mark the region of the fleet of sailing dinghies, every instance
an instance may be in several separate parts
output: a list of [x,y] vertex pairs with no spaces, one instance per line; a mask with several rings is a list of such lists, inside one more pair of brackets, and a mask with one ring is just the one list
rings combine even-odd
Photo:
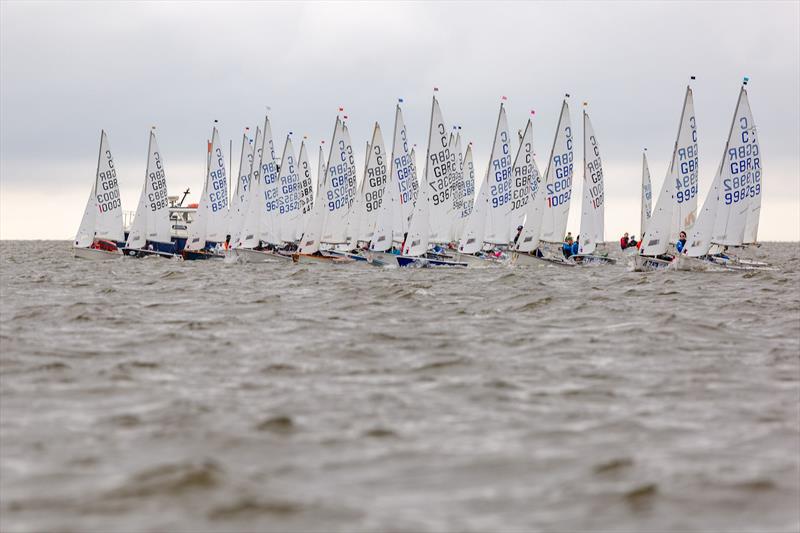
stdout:
[[[505,96],[500,104],[485,174],[476,181],[473,145],[462,137],[461,128],[446,123],[436,93],[432,98],[424,165],[418,180],[414,145],[410,141],[399,102],[396,106],[389,152],[380,126],[376,121],[359,171],[346,116],[336,116],[330,144],[320,143],[316,169],[312,167],[305,136],[297,149],[291,132],[287,134],[278,158],[268,115],[252,136],[247,128],[242,136],[237,175],[231,182],[216,120],[208,147],[204,180],[199,202],[186,208],[168,195],[164,164],[154,128],[150,130],[144,182],[132,222],[125,230],[117,174],[105,131],[101,132],[97,171],[73,247],[75,257],[96,260],[129,257],[164,257],[189,260],[226,258],[226,262],[281,262],[355,264],[383,267],[463,267],[608,265],[616,263],[605,243],[605,178],[599,141],[585,104],[582,116],[583,177],[580,191],[579,230],[574,243],[567,229],[573,190],[575,149],[568,94],[562,103],[545,172],[541,174],[535,158],[533,122],[529,117],[523,128],[511,130]],[[736,258],[727,249],[756,243],[762,192],[760,147],[744,81],[739,93],[722,158],[698,213],[699,180],[697,127],[691,85],[686,88],[672,156],[655,205],[646,151],[642,153],[640,239],[629,262],[634,271],[665,269],[689,270],[769,268],[767,264]]]

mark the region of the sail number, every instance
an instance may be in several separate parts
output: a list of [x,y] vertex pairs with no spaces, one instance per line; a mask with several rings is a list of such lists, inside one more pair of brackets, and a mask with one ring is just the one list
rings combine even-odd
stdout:
[[[571,138],[567,137],[567,151],[562,154],[557,154],[553,156],[552,163],[554,166],[554,172],[555,178],[553,182],[546,185],[547,197],[547,204],[550,209],[558,206],[567,204],[571,198],[572,181],[573,173],[573,156]],[[567,134],[571,137],[571,132]]]

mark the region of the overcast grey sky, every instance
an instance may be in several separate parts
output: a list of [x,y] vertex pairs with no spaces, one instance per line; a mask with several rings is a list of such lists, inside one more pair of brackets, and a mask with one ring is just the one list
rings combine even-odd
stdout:
[[[269,105],[277,147],[291,130],[297,143],[307,134],[314,166],[319,139],[329,140],[338,107],[344,105],[360,163],[374,121],[379,121],[390,144],[395,100],[402,96],[409,134],[423,162],[432,87],[437,86],[445,120],[462,126],[462,135],[474,144],[476,168],[484,174],[501,95],[507,97],[511,128],[520,129],[534,108],[534,143],[540,168],[544,171],[562,97],[570,92],[573,123],[581,140],[580,108],[586,100],[600,144],[606,178],[606,239],[615,239],[623,230],[638,233],[641,148],[647,146],[655,190],[659,188],[670,158],[686,83],[692,74],[699,137],[701,202],[719,165],[742,75],[751,76],[749,94],[763,152],[764,190],[760,240],[800,240],[800,2],[536,3],[222,3],[3,3],[0,9],[0,238],[73,238],[94,177],[100,129],[106,128],[120,177],[124,210],[135,210],[144,173],[149,126],[157,125],[171,195],[190,187],[195,199],[202,186],[206,145],[213,119],[219,119],[223,138],[239,143],[243,127],[260,124]],[[568,229],[577,231],[579,201],[574,201]],[[579,198],[581,171],[577,171],[575,198]]]

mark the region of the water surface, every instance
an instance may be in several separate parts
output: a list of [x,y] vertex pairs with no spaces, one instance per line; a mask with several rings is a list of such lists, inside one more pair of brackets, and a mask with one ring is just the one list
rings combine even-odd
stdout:
[[601,529],[607,531],[798,531],[800,520],[800,244],[767,244],[753,254],[776,262],[777,272],[637,274],[618,267],[445,270],[278,264],[240,265],[151,259],[92,263],[72,259],[68,242],[0,242],[0,531],[253,531],[509,531]]

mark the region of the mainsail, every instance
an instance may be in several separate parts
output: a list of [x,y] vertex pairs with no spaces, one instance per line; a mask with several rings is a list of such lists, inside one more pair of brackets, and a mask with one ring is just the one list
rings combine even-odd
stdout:
[[101,135],[97,169],[94,182],[75,241],[75,247],[89,247],[96,239],[105,239],[117,242],[124,242],[124,235],[121,202],[116,171],[105,131],[101,131]]
[[595,251],[597,244],[603,242],[604,234],[604,190],[603,173],[599,147],[589,116],[584,109],[583,115],[584,123],[584,161],[583,192],[580,229],[579,254],[591,254]]
[[650,173],[646,155],[646,151],[643,151],[642,170],[642,194],[641,201],[640,224],[640,230],[639,235],[643,236],[646,228],[647,222],[650,219],[652,210],[652,187]]
[[408,234],[403,251],[404,255],[418,256],[425,253],[432,236],[439,236],[431,226],[432,207],[444,203],[449,197],[450,192],[449,183],[445,182],[450,173],[449,141],[447,130],[445,126],[438,100],[433,95],[424,180],[420,185],[420,191],[411,220]]
[[155,133],[152,129],[149,136],[147,164],[144,183],[132,226],[126,244],[127,248],[144,248],[148,242],[170,244],[171,238],[168,195],[164,169],[157,142]]
[[262,181],[263,210],[259,225],[260,240],[267,243],[280,244],[280,227],[278,215],[280,193],[276,157],[270,120],[267,116],[265,119],[263,147],[260,162],[260,174]]
[[694,112],[692,88],[687,86],[679,131],[673,156],[671,172],[672,179],[675,183],[673,192],[675,201],[670,238],[670,242],[676,242],[679,236],[680,231],[685,231],[688,235],[696,219],[699,165],[696,122]]
[[675,217],[684,211],[691,215],[691,224],[694,225],[694,211],[686,211],[680,204],[690,204],[693,198],[696,206],[697,174],[697,161],[696,126],[693,111],[691,86],[687,86],[681,118],[669,170],[664,180],[659,196],[641,239],[642,244],[639,251],[641,255],[654,256],[665,254],[668,248]]
[[249,127],[243,135],[239,166],[239,172],[234,192],[231,199],[231,205],[229,215],[229,225],[228,234],[231,235],[231,242],[234,246],[238,245],[240,238],[240,233],[243,226],[247,208],[246,204],[250,191],[250,185],[253,161],[254,146],[252,141],[248,136]]
[[263,158],[263,135],[260,126],[256,130],[255,141],[253,145],[255,149],[251,164],[249,191],[244,199],[244,208],[245,215],[242,222],[242,226],[238,233],[237,245],[246,248],[254,248],[259,245],[260,237],[259,229],[261,224],[261,219],[265,214],[264,202],[262,201],[264,192],[263,181],[261,177],[261,162]]
[[313,207],[314,201],[313,179],[305,141],[302,141],[298,158],[299,194],[300,210],[301,214],[295,229],[295,240],[299,240],[303,234],[307,223],[310,218]]
[[378,214],[381,210],[386,189],[387,177],[386,156],[384,142],[379,124],[376,121],[372,137],[367,154],[364,178],[362,182],[360,197],[361,198],[357,230],[354,236],[356,241],[370,242],[374,235]]
[[292,142],[291,135],[287,135],[280,165],[278,183],[279,181],[280,194],[278,198],[278,215],[280,230],[280,240],[284,242],[294,242],[297,237],[297,232],[300,225],[302,212],[300,201],[298,166]]
[[464,185],[464,194],[462,216],[462,228],[472,211],[475,200],[475,172],[472,151],[472,145],[470,142],[464,155],[464,167],[463,171]]
[[531,196],[531,179],[533,172],[532,122],[529,118],[520,139],[520,145],[513,164],[513,175],[511,201],[510,223],[508,227],[509,232],[507,240],[509,242],[513,240],[517,233],[517,227],[522,226],[525,218],[527,205]]
[[565,235],[571,198],[573,175],[573,141],[568,103],[564,99],[545,177],[545,198],[541,232],[540,240],[545,242],[562,243]]
[[742,86],[739,95],[720,170],[720,198],[711,241],[716,244],[737,246],[743,244],[750,210],[750,203],[756,198],[760,198],[761,159],[758,141],[745,87]]
[[486,215],[486,225],[484,237],[484,242],[497,245],[507,245],[509,241],[508,237],[510,224],[512,176],[511,141],[505,107],[501,102],[497,121],[492,150],[486,173],[484,186],[488,187],[489,201],[489,208]]
[[207,174],[202,195],[195,216],[188,230],[189,234],[186,245],[186,250],[201,250],[209,243],[219,243],[225,240],[228,223],[228,190],[224,156],[217,129],[215,126],[212,135],[211,151],[208,160]]
[[442,244],[450,242],[450,236],[453,216],[452,183],[453,178],[449,136],[444,121],[438,101],[434,97],[425,170],[425,183],[420,185],[428,188],[426,197],[429,204],[429,242]]
[[461,236],[465,222],[464,214],[465,191],[464,168],[464,155],[462,151],[462,144],[460,132],[457,132],[455,138],[454,145],[451,149],[451,157],[454,158],[453,175],[453,220],[450,238],[450,242],[458,242]]
[[347,244],[347,221],[354,199],[356,187],[356,177],[355,162],[349,132],[341,119],[337,116],[324,183],[313,209],[300,248],[301,254],[312,254],[320,250],[320,244]]

